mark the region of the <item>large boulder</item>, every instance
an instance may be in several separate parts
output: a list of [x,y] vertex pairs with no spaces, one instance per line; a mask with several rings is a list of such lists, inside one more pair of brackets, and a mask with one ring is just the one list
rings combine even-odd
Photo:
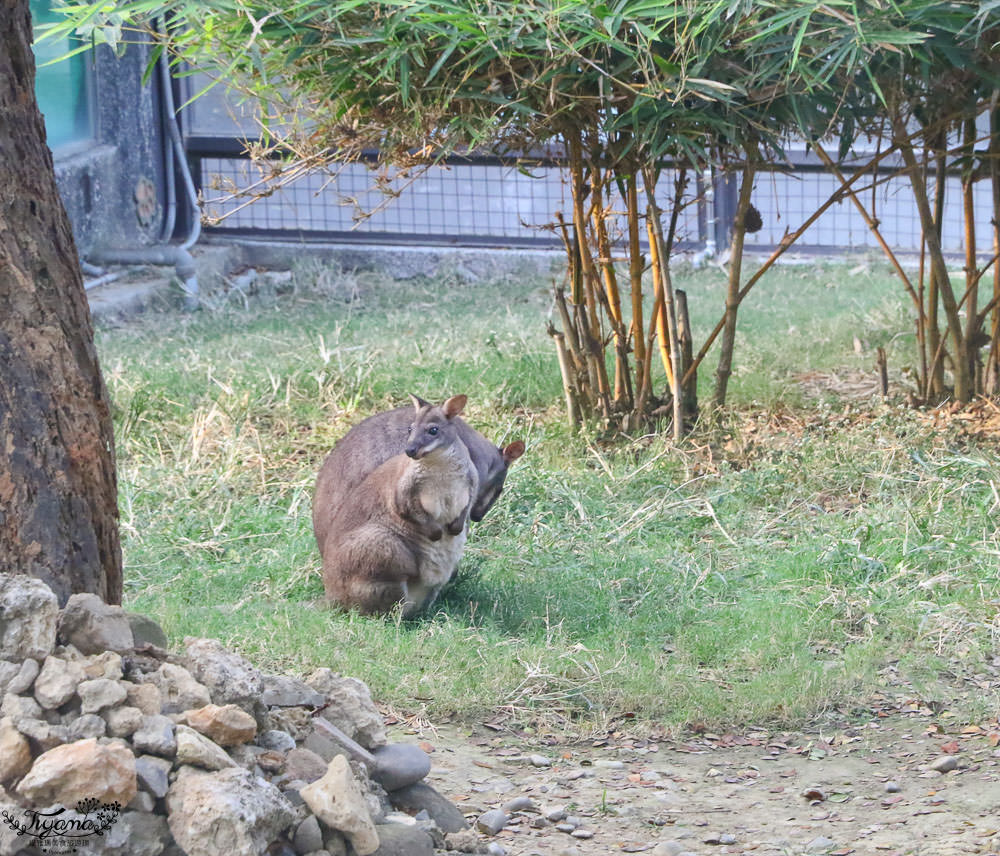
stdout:
[[55,646],[57,623],[59,615],[58,603],[55,593],[40,580],[22,575],[0,574],[0,659],[19,663],[28,658],[42,660],[50,654]]
[[124,610],[120,606],[107,604],[96,595],[89,593],[72,594],[58,618],[58,640],[64,644],[71,644],[83,654],[100,654],[106,651],[121,653],[130,652],[133,647],[132,631]]
[[102,803],[117,803],[124,805],[130,802],[137,791],[135,757],[125,744],[116,740],[102,745],[94,737],[55,747],[40,755],[16,788],[17,793],[37,805],[50,805],[54,803],[72,805],[83,799],[92,798]]
[[210,773],[197,771],[189,767],[182,767],[166,798],[169,826],[177,843],[188,856],[260,856],[296,819],[292,806],[276,787],[241,768],[232,768]]

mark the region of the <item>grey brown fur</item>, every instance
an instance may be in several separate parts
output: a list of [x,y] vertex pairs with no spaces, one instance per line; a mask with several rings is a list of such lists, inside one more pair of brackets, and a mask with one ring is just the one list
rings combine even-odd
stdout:
[[[451,578],[464,547],[467,520],[478,492],[478,472],[464,443],[460,440],[456,420],[466,401],[465,396],[455,396],[437,408],[415,397],[410,426],[400,450],[362,477],[350,460],[343,461],[355,482],[348,490],[340,482],[332,492],[328,480],[335,468],[324,467],[318,479],[314,510],[314,529],[323,560],[323,579],[328,599],[366,613],[386,613],[400,603],[404,615],[411,615],[433,601],[441,587]],[[339,497],[337,504],[327,504],[332,494]],[[349,448],[348,459],[358,452]],[[331,458],[342,448],[339,443]]]

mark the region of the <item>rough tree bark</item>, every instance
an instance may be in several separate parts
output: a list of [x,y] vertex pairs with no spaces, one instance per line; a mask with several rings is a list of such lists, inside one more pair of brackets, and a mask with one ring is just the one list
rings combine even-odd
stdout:
[[121,602],[122,564],[118,530],[117,495],[112,428],[108,397],[97,362],[90,316],[74,240],[55,182],[54,169],[34,91],[35,71],[28,0],[0,0],[0,571],[29,574],[45,580],[64,603],[71,593],[87,591],[114,603]]

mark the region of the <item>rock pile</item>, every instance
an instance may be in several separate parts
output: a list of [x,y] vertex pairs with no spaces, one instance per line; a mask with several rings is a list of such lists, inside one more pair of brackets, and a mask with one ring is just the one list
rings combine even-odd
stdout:
[[[168,653],[162,630],[151,620],[108,605],[94,595],[76,594],[60,611],[55,595],[41,580],[0,573],[0,856],[74,851],[85,856],[297,856],[431,856],[436,848],[486,851],[457,808],[422,780],[387,793],[357,757],[386,756],[384,723],[363,682],[321,668],[304,680],[263,672],[213,639],[187,638],[184,657]],[[353,753],[331,736],[343,732]]]

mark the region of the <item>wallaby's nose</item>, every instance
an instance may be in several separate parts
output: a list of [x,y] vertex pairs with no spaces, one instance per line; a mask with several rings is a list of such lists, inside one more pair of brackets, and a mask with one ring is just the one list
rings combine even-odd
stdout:
[[407,446],[404,450],[405,454],[412,459],[417,459],[419,450],[419,447],[414,445],[415,446]]

